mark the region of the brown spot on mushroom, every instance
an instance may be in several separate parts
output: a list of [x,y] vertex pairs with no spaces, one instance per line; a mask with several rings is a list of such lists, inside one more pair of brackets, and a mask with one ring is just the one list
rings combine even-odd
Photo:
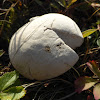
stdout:
[[59,47],[59,49],[61,49],[61,45],[64,43],[61,42],[55,46]]
[[45,51],[47,52],[51,52],[50,47],[49,46],[45,46]]

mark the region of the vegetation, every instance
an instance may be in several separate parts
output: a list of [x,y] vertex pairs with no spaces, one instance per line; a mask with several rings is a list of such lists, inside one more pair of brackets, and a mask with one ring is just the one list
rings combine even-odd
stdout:
[[[21,98],[21,100],[74,100],[92,100],[94,99],[99,100],[100,98],[100,34],[100,1],[98,0],[0,0],[0,77],[0,100],[17,100]],[[8,53],[8,49],[11,36],[23,25],[29,21],[29,19],[35,16],[39,16],[48,13],[61,13],[71,18],[77,23],[80,28],[82,32],[84,37],[84,41],[83,45],[79,48],[76,49],[76,51],[80,57],[79,61],[77,63],[72,69],[60,76],[56,78],[44,81],[39,82],[41,81],[32,80],[34,81],[29,80],[18,74],[13,67],[10,62]]]

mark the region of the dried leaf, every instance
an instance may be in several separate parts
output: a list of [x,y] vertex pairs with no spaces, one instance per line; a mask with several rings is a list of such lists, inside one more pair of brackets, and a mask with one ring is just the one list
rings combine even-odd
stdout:
[[92,77],[84,76],[86,77],[81,77],[76,80],[75,83],[75,87],[77,92],[80,93],[85,90],[89,89],[90,88],[98,82],[97,80],[90,78]]
[[[90,61],[86,63],[91,71],[100,78],[100,72],[99,67],[93,59],[92,61]],[[89,62],[90,62],[90,63],[89,64]]]
[[91,3],[91,6],[94,7],[100,7],[100,4],[98,3]]
[[89,19],[91,19],[100,9],[99,7],[90,17]]
[[95,84],[95,88],[94,86],[93,92],[95,100],[99,100],[100,98],[100,84],[99,82],[96,86]]

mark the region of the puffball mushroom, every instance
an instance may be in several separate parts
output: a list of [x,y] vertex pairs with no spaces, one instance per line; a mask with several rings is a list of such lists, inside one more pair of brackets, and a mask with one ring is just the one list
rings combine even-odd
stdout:
[[66,16],[61,14],[51,13],[50,14],[46,14],[39,17],[32,18],[30,21],[23,26],[12,36],[9,47],[9,56],[12,64],[15,68],[15,69],[19,71],[19,73],[28,78],[32,80],[34,79],[39,80],[44,80],[56,77],[64,73],[70,69],[78,60],[79,58],[77,54],[73,49],[80,46],[83,42],[83,37],[81,32],[79,28],[75,22],[73,20]]

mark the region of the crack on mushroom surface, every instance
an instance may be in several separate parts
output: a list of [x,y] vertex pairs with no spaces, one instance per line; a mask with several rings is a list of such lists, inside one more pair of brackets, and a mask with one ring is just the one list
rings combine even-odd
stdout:
[[53,24],[56,19],[54,18],[51,24],[51,30],[53,25]]
[[43,26],[47,28],[43,30],[45,31],[48,30],[48,29],[51,30],[55,31],[52,29],[53,24],[56,19],[54,18],[50,25],[50,27],[45,26],[45,25]]
[[47,30],[52,30],[52,29],[45,26],[43,27],[45,27],[44,32]]

